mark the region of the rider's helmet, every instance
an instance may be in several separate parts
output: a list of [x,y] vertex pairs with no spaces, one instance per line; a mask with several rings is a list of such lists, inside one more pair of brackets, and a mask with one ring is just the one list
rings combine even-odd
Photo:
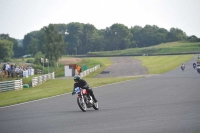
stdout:
[[75,82],[79,81],[81,78],[79,75],[75,75],[73,79],[74,79]]

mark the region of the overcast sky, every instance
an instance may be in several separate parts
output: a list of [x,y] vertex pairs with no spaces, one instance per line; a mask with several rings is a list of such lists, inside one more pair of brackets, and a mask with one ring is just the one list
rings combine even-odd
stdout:
[[97,29],[104,29],[110,26],[115,23],[120,23],[125,25],[129,27],[137,25],[144,27],[146,25],[156,25],[161,28],[164,28],[168,30],[173,27],[178,28],[184,31],[188,36],[195,35],[200,38],[200,0],[0,0],[0,34],[4,33],[9,35],[14,38],[19,39],[23,39],[26,34],[32,31],[40,30],[42,27],[47,26],[51,23],[56,24],[62,23],[67,24],[71,22],[76,22],[93,24]]

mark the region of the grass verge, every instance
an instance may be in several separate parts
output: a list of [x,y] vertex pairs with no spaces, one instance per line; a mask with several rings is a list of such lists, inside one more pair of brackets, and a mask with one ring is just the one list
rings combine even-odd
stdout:
[[[70,92],[72,91],[72,89],[74,82],[72,79],[57,79],[53,80],[49,80],[47,81],[43,84],[33,88],[27,88],[22,90],[16,91],[12,91],[4,92],[0,93],[0,107],[7,106],[11,105],[25,102],[39,99],[53,96]],[[136,79],[136,78],[140,78],[138,77],[126,77],[122,78],[101,78],[100,80],[92,78],[83,78],[91,85],[89,86],[95,87],[113,83],[119,82]]]
[[147,56],[133,57],[142,61],[142,66],[145,66],[148,70],[148,74],[161,74],[169,71],[181,65],[181,64],[190,60],[195,56],[193,55],[175,55],[171,56]]

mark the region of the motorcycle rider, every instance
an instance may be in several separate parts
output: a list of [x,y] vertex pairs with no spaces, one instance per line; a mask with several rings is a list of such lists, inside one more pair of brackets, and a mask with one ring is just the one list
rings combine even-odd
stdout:
[[181,69],[184,70],[185,68],[185,66],[182,62]]
[[96,101],[97,103],[97,101],[94,95],[92,88],[91,89],[87,82],[83,79],[80,79],[82,78],[78,75],[75,75],[73,79],[74,79],[75,83],[74,84],[74,88],[72,92],[72,95],[76,94],[75,93],[74,89],[77,87],[79,87],[87,90],[87,91],[93,99],[95,103]]
[[193,67],[195,70],[196,66],[196,63],[193,63]]

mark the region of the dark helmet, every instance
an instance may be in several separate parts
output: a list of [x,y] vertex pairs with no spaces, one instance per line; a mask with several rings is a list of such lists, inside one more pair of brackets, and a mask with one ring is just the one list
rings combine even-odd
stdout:
[[78,81],[82,78],[78,75],[75,75],[73,79],[75,80],[73,81]]

